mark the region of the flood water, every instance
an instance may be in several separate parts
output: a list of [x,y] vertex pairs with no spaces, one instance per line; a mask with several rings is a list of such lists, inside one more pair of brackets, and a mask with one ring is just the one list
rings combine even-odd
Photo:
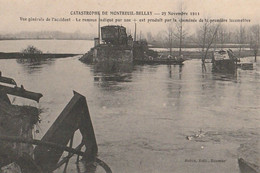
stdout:
[[[38,104],[32,102],[28,103],[38,107],[42,110],[41,117],[41,122],[36,128],[41,132],[34,135],[40,139],[48,129],[72,97],[74,89],[86,97],[99,149],[98,157],[107,163],[114,173],[126,172],[137,173],[215,173],[224,172],[235,173],[239,172],[237,161],[239,156],[255,162],[259,157],[259,122],[260,108],[259,99],[260,65],[258,56],[258,63],[254,63],[254,70],[244,70],[238,69],[236,74],[218,74],[211,71],[211,64],[206,64],[206,70],[201,68],[201,60],[193,60],[185,61],[183,66],[118,64],[88,65],[82,63],[78,60],[79,56],[61,59],[51,60],[34,63],[22,63],[14,59],[8,60],[0,59],[0,69],[3,75],[14,78],[18,84],[22,84],[28,90],[42,93],[43,97]],[[78,172],[73,160],[69,164],[68,172]],[[16,98],[12,98],[13,103],[24,104],[28,102]],[[75,145],[80,142],[80,137],[76,137]],[[199,131],[203,131],[200,136],[196,137]],[[101,168],[95,172],[103,172]],[[253,62],[251,57],[246,60]],[[188,140],[188,136],[195,137]],[[63,172],[62,168],[56,172]],[[210,160],[223,160],[218,162]]]
[[[0,40],[0,52],[19,52],[23,50],[28,46],[30,45],[34,46],[39,49],[44,53],[62,53],[83,54],[85,53],[94,45],[93,41],[87,40]],[[69,49],[68,47],[69,44]]]

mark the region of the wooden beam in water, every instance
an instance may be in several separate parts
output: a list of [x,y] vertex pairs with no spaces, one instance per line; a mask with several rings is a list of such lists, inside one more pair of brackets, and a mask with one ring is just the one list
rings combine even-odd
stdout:
[[[75,149],[60,145],[55,143],[42,141],[40,140],[33,139],[23,138],[16,136],[6,136],[0,135],[0,140],[2,141],[14,143],[25,143],[34,145],[43,146],[47,148],[53,148],[57,150],[67,151],[68,152],[72,154],[68,156],[63,159],[58,163],[54,169],[50,170],[45,170],[45,172],[51,172],[55,170],[60,166],[66,162],[66,160],[70,158],[73,154],[77,154],[79,156],[84,156],[85,154],[84,152],[80,151],[80,148],[83,146],[82,143],[77,147]],[[95,158],[95,162],[99,164],[100,166],[104,168],[104,170],[108,173],[112,173],[112,171],[107,164],[98,158]],[[41,169],[38,165],[36,166],[40,169]],[[36,165],[35,161],[33,164],[35,164]]]
[[[41,141],[48,142],[56,143],[57,144],[66,146],[71,138],[75,131],[79,129],[81,133],[83,138],[83,142],[86,148],[85,157],[87,161],[94,160],[96,156],[98,150],[95,136],[87,104],[85,97],[74,91],[74,95],[73,97],[64,109],[44,136]],[[41,168],[45,171],[53,170],[58,162],[64,151],[46,147],[42,146],[36,146],[34,151],[34,155],[36,163],[41,166]]]
[[[69,155],[61,160],[59,163],[58,162],[56,166],[53,170],[53,171],[57,169],[61,166],[68,161],[69,161],[69,159],[75,154],[73,153],[69,153]],[[79,150],[80,151],[84,144],[82,143],[78,145],[75,149],[75,150]]]
[[10,136],[0,135],[0,140],[5,142],[16,143],[23,143],[30,144],[34,145],[41,146],[48,148],[53,148],[57,150],[60,150],[75,154],[82,156],[84,156],[85,153],[77,149],[71,148],[66,146],[60,145],[56,143],[34,139],[23,138],[19,136]]
[[11,102],[9,98],[5,92],[1,92],[0,90],[0,100],[7,102],[5,103],[11,104]]
[[244,159],[240,158],[239,157],[238,162],[240,170],[241,173],[260,173],[255,169],[253,168],[254,166],[246,162]]
[[43,95],[41,93],[37,93],[25,90],[23,87],[16,87],[18,86],[12,87],[7,86],[3,85],[0,85],[0,92],[2,92],[13,95],[29,99],[34,100],[38,102],[39,102],[40,99]]
[[1,71],[0,73],[0,82],[9,84],[16,85],[16,81],[15,83],[14,79],[6,77],[1,76]]

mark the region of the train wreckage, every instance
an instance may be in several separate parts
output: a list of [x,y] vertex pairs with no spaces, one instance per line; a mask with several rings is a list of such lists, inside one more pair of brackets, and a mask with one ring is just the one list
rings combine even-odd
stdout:
[[[93,165],[93,163],[97,163],[99,165],[108,173],[112,172],[108,165],[99,159],[97,157],[98,148],[93,127],[90,116],[86,100],[84,96],[74,91],[74,95],[70,101],[63,110],[41,140],[33,139],[32,133],[33,127],[39,120],[39,112],[37,108],[30,106],[23,106],[13,105],[9,99],[8,94],[25,98],[39,102],[40,98],[43,96],[42,94],[26,90],[23,86],[18,87],[14,79],[2,76],[0,71],[0,82],[4,84],[0,86],[0,170],[4,172],[39,173],[48,173],[54,171],[63,165],[65,173],[70,158],[75,155],[77,155],[77,162],[78,164],[80,156],[87,165]],[[72,147],[74,134],[76,130],[79,130],[82,136],[82,142],[75,148]],[[68,152],[67,156],[62,158],[63,152]],[[81,151],[84,147],[85,151]]]
[[87,63],[95,63],[111,61],[114,62],[123,62],[139,64],[178,64],[182,64],[184,60],[183,58],[177,58],[169,56],[161,55],[156,51],[149,49],[147,41],[143,39],[139,39],[137,42],[136,33],[136,24],[135,29],[134,39],[131,35],[127,35],[125,26],[113,25],[108,25],[102,27],[98,29],[98,37],[94,39],[94,47],[90,49],[87,53],[80,58],[80,61]]
[[177,58],[170,55],[167,56],[157,52],[149,48],[147,41],[145,39],[141,39],[137,40],[136,35],[136,24],[135,29],[134,39],[131,35],[127,35],[125,26],[113,25],[102,26],[98,31],[98,38],[94,38],[94,47],[92,48],[85,54],[80,58],[80,61],[91,64],[93,63],[106,62],[110,61],[115,62],[124,62],[138,64],[165,64],[172,65],[170,64],[178,65],[182,65],[185,60],[182,56]]

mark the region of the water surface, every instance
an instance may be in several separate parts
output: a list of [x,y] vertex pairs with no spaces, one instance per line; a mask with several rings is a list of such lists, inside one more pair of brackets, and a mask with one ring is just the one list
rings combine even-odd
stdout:
[[[224,172],[235,173],[239,172],[236,158],[243,156],[255,161],[260,155],[252,155],[252,149],[255,154],[259,149],[259,116],[260,112],[259,97],[259,87],[260,67],[259,63],[254,63],[254,70],[243,70],[239,69],[235,75],[229,74],[219,74],[211,72],[211,64],[206,64],[206,70],[201,68],[201,61],[197,60],[186,61],[183,66],[151,65],[113,64],[87,65],[78,61],[79,56],[60,59],[43,61],[36,63],[22,63],[15,60],[0,60],[0,69],[3,75],[14,78],[19,85],[23,84],[26,89],[42,93],[43,97],[38,104],[30,102],[43,110],[41,117],[42,121],[38,126],[40,133],[35,135],[38,139],[45,133],[72,97],[74,90],[86,96],[99,149],[98,156],[108,164],[114,172],[149,173],[192,173],[196,172],[201,173],[209,172],[214,173]],[[197,135],[199,130],[203,131],[202,137],[187,140],[187,136]],[[19,104],[29,103],[17,98],[12,98],[13,102]],[[70,172],[77,172],[73,160],[69,166]],[[211,159],[218,160],[224,160],[224,162],[211,162]],[[76,136],[76,142],[80,142],[80,138]],[[209,161],[199,163],[199,159]],[[253,62],[253,57],[246,60]]]

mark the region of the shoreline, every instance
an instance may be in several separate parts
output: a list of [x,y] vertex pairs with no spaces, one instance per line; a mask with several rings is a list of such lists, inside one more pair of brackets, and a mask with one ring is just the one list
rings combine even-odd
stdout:
[[35,58],[35,54],[37,56],[36,58],[48,59],[49,58],[55,58],[53,59],[61,58],[74,57],[72,56],[83,55],[81,54],[76,54],[60,53],[50,53],[34,54],[29,54],[27,55],[23,53],[17,52],[0,52],[0,59],[23,59],[32,58],[33,55]]
[[[33,54],[29,54],[27,55],[23,53],[17,52],[0,52],[0,59],[23,59],[32,58],[36,56]],[[46,59],[51,58],[55,59],[60,58],[65,58],[72,57],[80,55],[84,56],[84,54],[62,53],[44,53],[36,55],[40,57],[36,57],[39,58]],[[182,54],[184,58],[189,59],[201,59],[202,52],[194,51],[182,51]],[[254,55],[253,51],[249,50],[242,50],[239,57],[239,51],[233,51],[235,56],[242,58],[245,57],[249,57],[254,56]],[[162,51],[157,53],[159,53],[159,55],[166,55],[170,54],[169,51]],[[179,56],[179,51],[172,51],[172,56]],[[207,57],[207,59],[211,59],[212,57],[212,51],[209,51]]]
[[85,38],[79,39],[75,39],[71,38],[73,39],[67,38],[54,38],[56,39],[52,38],[54,39],[50,38],[0,38],[0,41],[12,41],[27,40],[82,40],[91,41],[94,39],[83,39]]
[[[215,45],[215,48],[220,49],[236,48],[240,48],[240,45],[239,44],[231,43],[229,44],[225,44],[223,45],[219,44]],[[169,48],[164,46],[166,45],[157,44],[153,44],[147,43],[149,44],[149,48],[164,48],[168,49]],[[201,49],[201,47],[197,45],[187,44],[188,45],[183,45],[182,48],[196,48]],[[241,45],[241,49],[246,48],[250,48],[250,45],[248,44],[243,44],[245,45]],[[180,48],[176,45],[171,48]],[[210,47],[213,48],[213,47],[214,46]]]
[[[182,51],[182,54],[184,58],[189,59],[201,59],[202,53],[203,52],[197,51]],[[239,56],[239,51],[233,51],[234,55],[239,58],[248,57],[254,56],[254,55],[253,51],[249,50],[242,50]],[[172,51],[172,56],[174,57],[178,57],[179,55],[179,51]],[[158,53],[160,54],[158,55],[168,55],[171,53],[168,51],[163,51]],[[207,55],[207,58],[205,59],[211,59],[212,57],[212,51],[209,51]]]

